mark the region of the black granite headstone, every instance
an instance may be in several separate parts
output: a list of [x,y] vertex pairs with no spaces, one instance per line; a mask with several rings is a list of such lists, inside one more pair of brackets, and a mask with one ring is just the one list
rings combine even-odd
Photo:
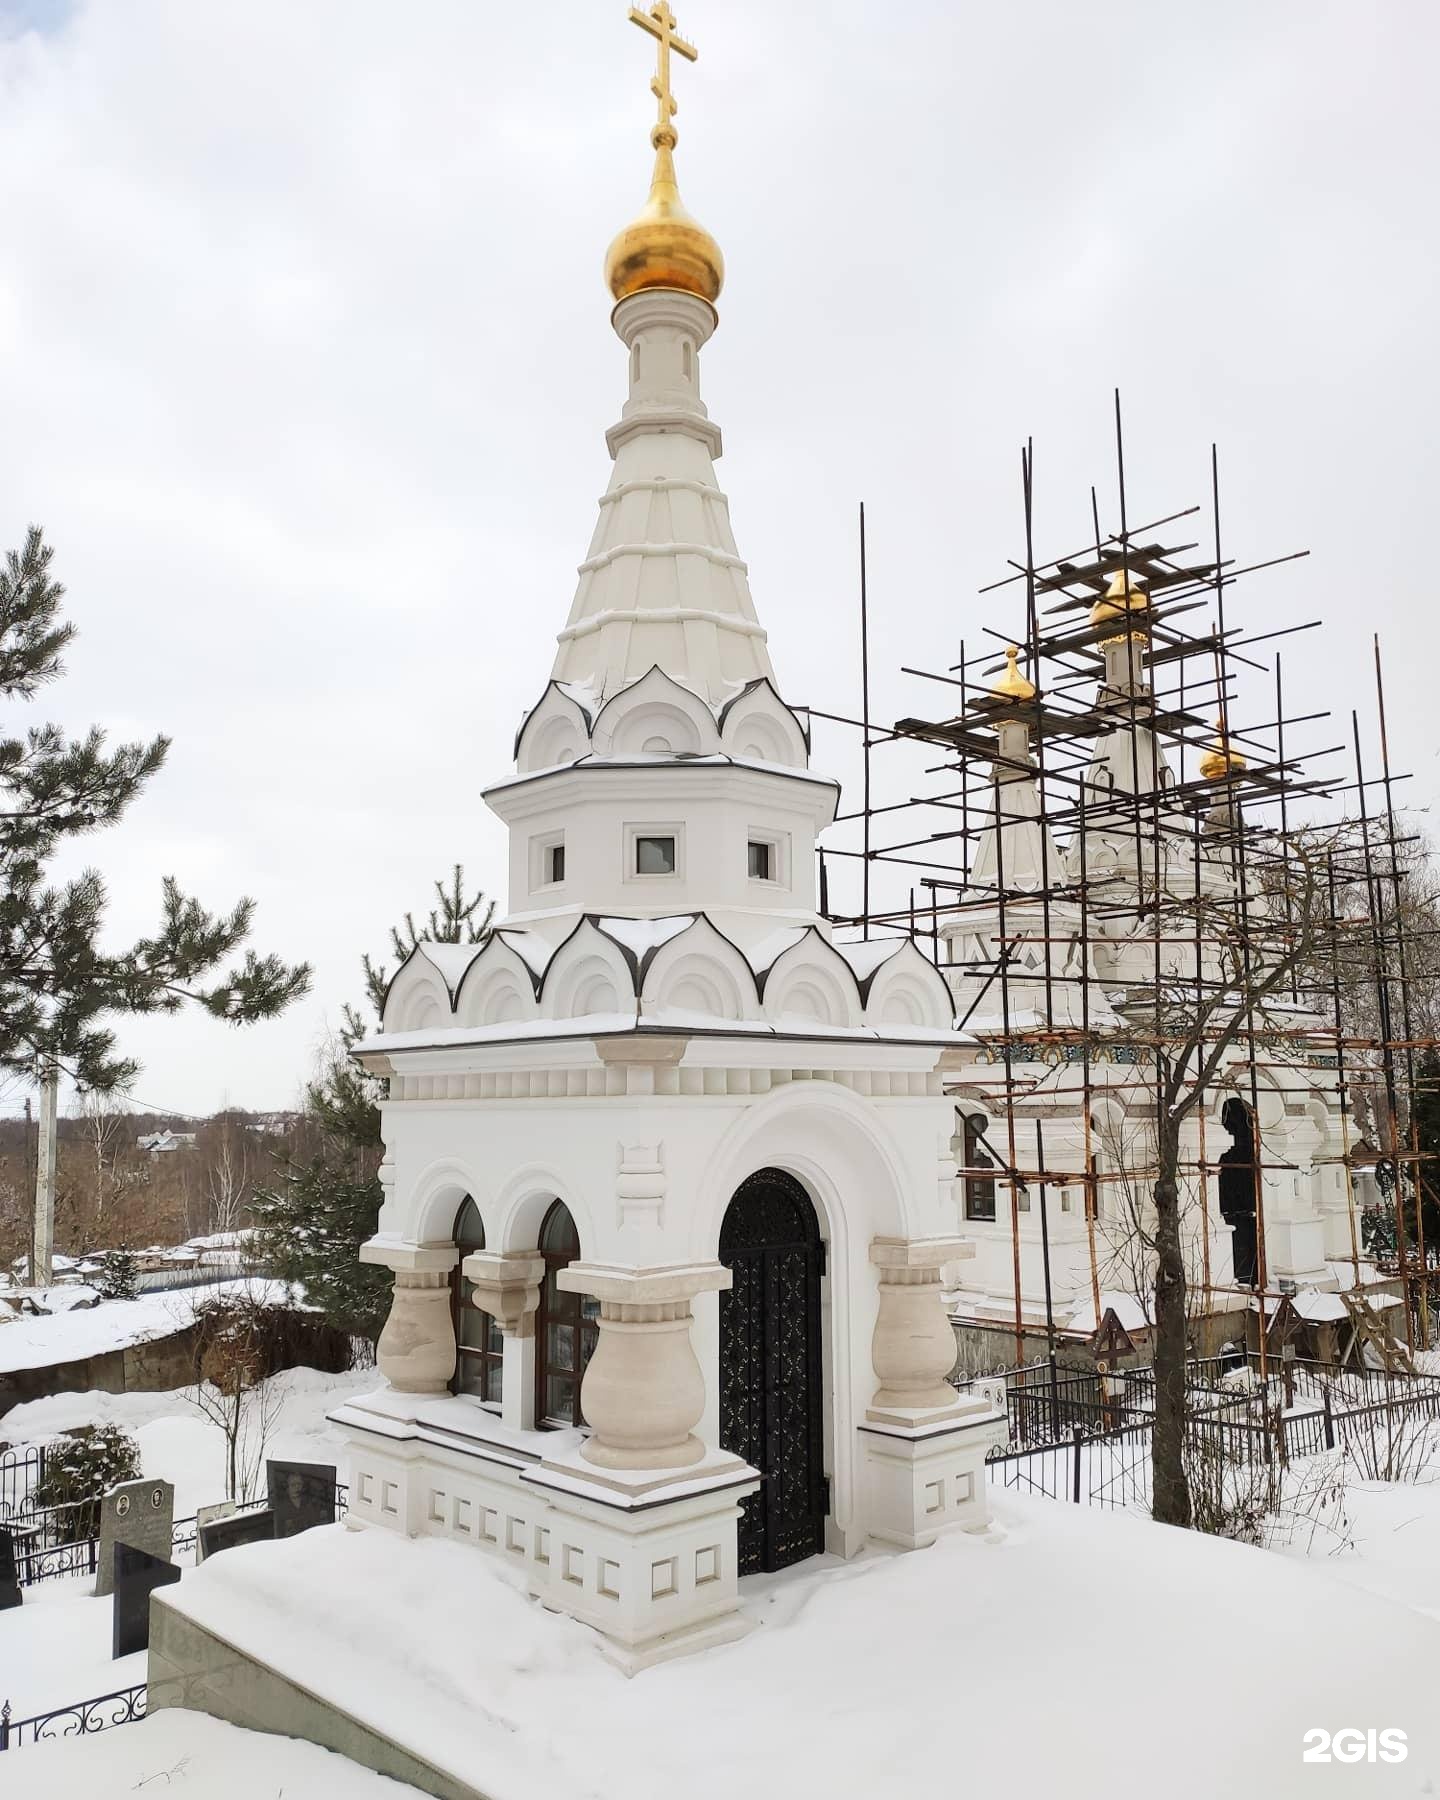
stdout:
[[150,1594],[158,1587],[179,1582],[181,1569],[175,1564],[123,1543],[116,1543],[113,1548],[112,1660],[148,1648]]
[[273,1539],[275,1534],[273,1513],[266,1509],[219,1518],[198,1527],[198,1535],[203,1545],[203,1559],[207,1560],[225,1549]]
[[23,1603],[23,1595],[19,1582],[12,1534],[6,1526],[0,1526],[0,1611],[18,1606]]
[[315,1526],[334,1524],[335,1514],[336,1466],[268,1460],[267,1465],[267,1483],[270,1509],[274,1516],[276,1538],[286,1538]]

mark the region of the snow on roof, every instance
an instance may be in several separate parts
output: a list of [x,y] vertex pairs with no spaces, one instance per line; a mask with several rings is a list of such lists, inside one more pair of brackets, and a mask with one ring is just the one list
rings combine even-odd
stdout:
[[765,972],[789,949],[813,928],[808,926],[780,927],[752,944],[744,953],[752,968],[758,974]]
[[461,944],[422,939],[417,947],[442,975],[453,994],[470,965],[484,948],[484,944]]
[[94,1307],[40,1317],[17,1318],[0,1330],[0,1375],[23,1369],[42,1368],[92,1357],[175,1334],[191,1324],[198,1307],[218,1297],[245,1293],[271,1304],[284,1303],[292,1294],[287,1283],[276,1281],[241,1279],[193,1288],[155,1292],[134,1299],[104,1301]]
[[690,913],[656,918],[635,919],[610,916],[598,916],[596,922],[600,930],[629,949],[638,962],[649,952],[658,948],[694,923],[698,915]]
[[[508,1021],[482,1026],[425,1027],[402,1033],[393,1032],[369,1037],[354,1046],[356,1056],[390,1055],[413,1050],[442,1050],[568,1038],[582,1039],[673,1028],[665,1008],[638,1018],[634,1012]],[[707,1031],[710,1035],[832,1042],[953,1045],[974,1043],[970,1033],[949,1027],[899,1026],[832,1026],[809,1020],[727,1019],[708,1014],[686,1029]],[[688,1022],[698,1015],[685,1013]]]
[[912,941],[907,937],[896,936],[878,938],[866,941],[835,942],[833,946],[849,965],[856,976],[862,979],[872,974],[885,962],[905,948]]
[[556,947],[540,934],[530,930],[515,928],[504,928],[496,932],[495,936],[518,956],[533,976],[542,976]]
[[[1417,1777],[1435,1764],[1434,1621],[1408,1605],[1362,1590],[1344,1572],[1093,1507],[1064,1505],[991,1487],[994,1522],[984,1534],[951,1533],[918,1555],[869,1550],[847,1562],[821,1557],[740,1587],[740,1608],[756,1628],[745,1639],[627,1678],[603,1659],[595,1635],[526,1595],[524,1571],[465,1542],[338,1526],[232,1550],[209,1560],[156,1599],[466,1783],[508,1800],[557,1800],[582,1793],[596,1800],[733,1800],[736,1789],[841,1800],[968,1791],[1114,1800],[1135,1771],[1163,1768],[1167,1800],[1308,1793],[1297,1774],[1304,1733],[1317,1721],[1402,1720]],[[1134,1645],[1139,1617],[1185,1620],[1185,1667],[1221,1673],[1234,1667],[1236,1612],[1222,1596],[1242,1594],[1247,1616],[1264,1622],[1265,1705],[1229,1709],[1223,1730],[1197,1728],[1195,1682],[1177,1679],[1174,1657],[1144,1654],[1126,1659],[1124,1732],[1094,1706],[1093,1684],[1075,1680],[1078,1619],[1088,1646]],[[1013,1726],[1018,1695],[1045,1693],[1047,1729],[1028,1732],[1018,1764]],[[1384,1645],[1384,1656],[1316,1656],[1318,1644]],[[723,1721],[744,1721],[738,1740]]]

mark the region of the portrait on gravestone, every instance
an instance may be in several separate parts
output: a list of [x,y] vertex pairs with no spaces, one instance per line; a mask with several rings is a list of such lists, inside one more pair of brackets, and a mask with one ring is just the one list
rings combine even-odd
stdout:
[[196,1516],[196,1547],[195,1558],[197,1566],[203,1562],[206,1554],[205,1529],[220,1520],[232,1517],[236,1511],[236,1502],[227,1500],[198,1508]]
[[150,1597],[155,1588],[180,1581],[181,1571],[174,1563],[123,1543],[114,1544],[112,1555],[112,1660],[148,1648]]
[[267,1480],[270,1508],[275,1518],[275,1537],[285,1538],[315,1526],[335,1523],[335,1465],[267,1461]]
[[197,1554],[205,1561],[224,1550],[252,1543],[271,1540],[275,1535],[274,1518],[269,1508],[215,1519],[200,1526],[197,1535]]
[[23,1597],[19,1584],[13,1536],[8,1528],[0,1524],[0,1611],[23,1604]]
[[114,1546],[124,1544],[168,1562],[172,1551],[174,1486],[168,1481],[150,1478],[120,1484],[103,1497],[101,1509],[95,1594],[103,1597],[111,1592]]

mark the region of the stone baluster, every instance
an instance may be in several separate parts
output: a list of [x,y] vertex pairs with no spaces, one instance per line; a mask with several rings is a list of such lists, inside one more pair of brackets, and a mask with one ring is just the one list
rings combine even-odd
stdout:
[[361,1247],[360,1261],[392,1268],[395,1278],[391,1309],[377,1344],[377,1364],[392,1388],[404,1393],[439,1394],[446,1391],[455,1369],[456,1345],[451,1312],[450,1275],[460,1257],[455,1245],[423,1245],[372,1240]]
[[732,1272],[718,1262],[638,1270],[574,1262],[556,1276],[561,1289],[592,1295],[600,1304],[598,1343],[582,1382],[582,1406],[591,1434],[580,1454],[595,1466],[619,1470],[684,1468],[703,1460],[707,1448],[693,1431],[705,1408],[705,1382],[691,1340],[692,1302],[697,1294],[730,1288]]
[[940,1267],[974,1255],[974,1245],[956,1238],[902,1239],[881,1237],[871,1241],[870,1259],[880,1272],[878,1309],[872,1340],[872,1362],[879,1384],[867,1415],[871,1420],[911,1426],[926,1424],[953,1414],[960,1400],[946,1378],[955,1361],[955,1334],[941,1297]]

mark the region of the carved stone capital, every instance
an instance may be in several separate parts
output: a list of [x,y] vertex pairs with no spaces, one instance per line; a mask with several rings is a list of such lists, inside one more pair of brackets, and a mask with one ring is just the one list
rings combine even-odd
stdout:
[[462,1265],[463,1274],[474,1284],[473,1305],[493,1317],[506,1336],[529,1337],[533,1335],[541,1285],[545,1274],[544,1257],[535,1251],[507,1252],[477,1251],[467,1256]]

